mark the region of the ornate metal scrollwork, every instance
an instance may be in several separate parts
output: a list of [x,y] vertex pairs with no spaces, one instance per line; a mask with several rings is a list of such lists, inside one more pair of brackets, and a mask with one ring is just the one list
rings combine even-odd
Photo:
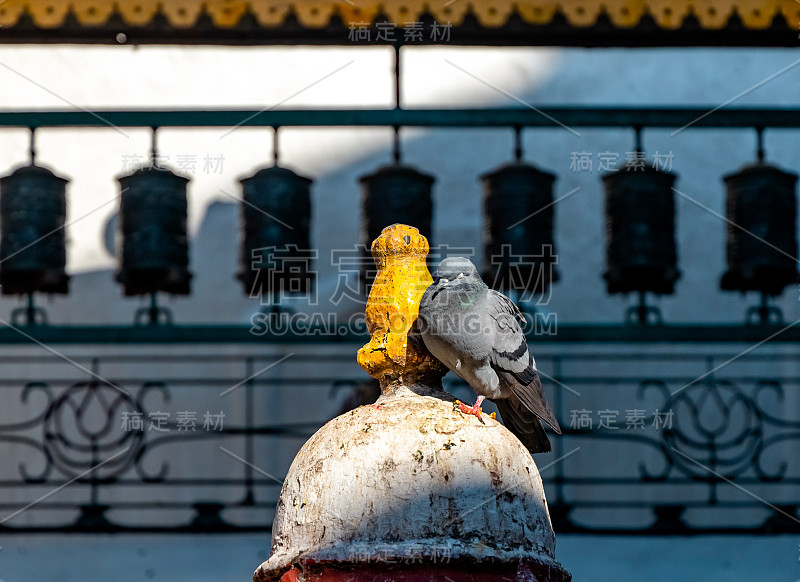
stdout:
[[674,411],[674,428],[664,430],[662,434],[671,464],[677,469],[693,479],[703,481],[720,481],[724,478],[734,479],[752,467],[763,447],[763,427],[762,417],[752,398],[730,380],[703,379],[671,393],[664,402],[664,409]]
[[43,419],[43,446],[50,462],[64,477],[73,478],[88,473],[88,478],[97,483],[110,482],[129,468],[137,457],[143,441],[143,433],[135,431],[119,431],[118,420],[123,412],[144,414],[138,402],[124,389],[110,382],[93,379],[89,381],[75,383],[61,393],[50,405]]
[[[673,534],[726,531],[799,532],[794,518],[800,503],[790,488],[800,481],[800,469],[788,446],[800,439],[800,422],[787,404],[800,379],[787,375],[764,378],[753,375],[734,378],[709,374],[687,385],[673,374],[635,375],[628,370],[608,378],[609,385],[618,387],[625,406],[634,407],[646,398],[653,407],[641,419],[647,430],[571,428],[565,406],[557,410],[565,434],[553,441],[562,456],[586,439],[618,455],[630,455],[633,464],[626,474],[605,473],[589,464],[576,473],[562,465],[543,475],[554,524],[559,531]],[[258,525],[236,521],[231,510],[269,511],[277,494],[276,482],[248,466],[259,452],[298,445],[325,421],[258,424],[256,414],[231,415],[220,430],[177,431],[176,422],[168,422],[169,433],[153,431],[142,425],[123,430],[123,416],[144,420],[187,394],[181,391],[208,388],[220,393],[214,380],[196,386],[193,380],[174,377],[174,382],[142,381],[134,376],[119,384],[94,378],[69,384],[39,381],[2,389],[16,391],[22,404],[18,417],[0,424],[0,441],[21,452],[22,462],[0,464],[0,487],[34,487],[36,495],[69,482],[77,493],[56,507],[78,510],[78,517],[68,525],[35,526],[38,530],[101,531],[254,531],[268,528],[268,518]],[[721,491],[730,482],[756,491],[773,506],[761,525],[707,528],[692,520],[692,507],[724,507],[727,498]],[[248,462],[232,473],[190,475],[171,468],[168,459],[183,458],[200,439],[209,442],[214,450],[224,447]],[[181,523],[144,526],[127,522],[119,510],[127,505],[116,496],[104,494],[120,487],[138,487],[137,500],[154,492],[152,499],[135,503],[149,508],[164,504],[193,513]],[[314,381],[341,412],[375,401],[375,387],[360,377],[326,377]],[[647,526],[584,522],[584,509],[613,507],[616,503],[651,511],[653,521]],[[261,398],[260,390],[293,389],[303,378],[285,377],[244,385],[240,394],[247,399]],[[455,377],[447,377],[444,383],[457,397],[469,399],[468,387]],[[581,380],[599,390],[604,387],[586,372],[562,379],[565,384]],[[671,425],[654,428],[658,414],[671,413]],[[17,521],[0,527],[4,531],[31,531]],[[761,507],[759,501],[745,499],[734,506]],[[598,358],[587,354],[585,364],[590,367]],[[31,510],[48,512],[48,503]],[[228,366],[231,359],[218,358]]]

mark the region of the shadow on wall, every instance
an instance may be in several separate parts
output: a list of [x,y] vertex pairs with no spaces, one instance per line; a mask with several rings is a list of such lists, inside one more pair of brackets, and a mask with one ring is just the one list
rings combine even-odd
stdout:
[[[632,304],[636,297],[608,296],[602,277],[605,263],[602,173],[598,168],[600,154],[609,152],[623,159],[632,146],[631,130],[581,130],[579,138],[562,128],[527,130],[523,136],[525,159],[555,174],[555,242],[561,279],[555,286],[545,310],[558,314],[559,322],[622,322],[626,304]],[[514,152],[512,130],[403,129],[403,161],[437,177],[434,186],[433,242],[474,250],[475,263],[482,264],[482,194],[478,176],[510,161]],[[719,292],[719,278],[724,270],[725,222],[689,200],[677,196],[678,267],[683,273],[674,294],[653,302],[661,308],[666,322],[743,322],[746,307],[756,304],[756,296]],[[192,296],[162,301],[179,323],[246,322],[259,307],[256,300],[247,298],[235,277],[238,261],[239,218],[237,204],[221,195],[206,208],[198,230],[191,235]],[[312,243],[318,247],[316,296],[320,311],[344,314],[363,312],[363,296],[331,302],[343,280],[331,260],[332,249],[353,250],[360,237],[360,196],[358,178],[391,161],[391,131],[386,128],[385,141],[363,155],[323,175],[314,175],[314,168],[296,166],[298,173],[316,178],[312,188]],[[724,213],[724,190],[720,178],[752,158],[752,134],[743,131],[721,130],[688,131],[673,139],[668,130],[646,130],[643,144],[650,160],[655,152],[675,154],[672,170],[679,174],[677,188],[714,212]],[[131,323],[135,309],[147,300],[124,299],[111,268],[72,275],[70,296],[38,301],[48,310],[52,323]],[[596,57],[577,51],[567,53],[559,74],[519,97],[531,103],[576,103],[576,87],[608,74]],[[674,79],[685,74],[685,66],[697,66],[666,51],[651,55],[655,64],[628,75],[637,92],[625,93],[624,103],[644,104],[672,99],[675,104],[700,101],[711,92],[686,94],[667,86],[666,97],[652,94],[662,83],[636,85],[637,76],[661,75],[660,63],[668,66]],[[769,134],[770,159],[789,170],[797,163],[791,158],[793,147],[789,137]],[[778,302],[788,322],[800,316],[800,289],[788,288]],[[594,162],[593,171],[576,171],[572,158],[575,152],[586,152]],[[377,130],[348,130],[341,149],[366,137],[373,139]],[[601,83],[602,92],[581,100],[611,102],[619,90]],[[111,220],[97,241],[111,253],[114,226]],[[0,299],[6,314],[19,303],[13,298]],[[190,192],[207,187],[198,177],[189,187]],[[613,63],[630,71],[629,60],[616,57]],[[225,186],[229,192],[239,193],[239,185],[233,180]],[[234,170],[250,176],[253,167]],[[778,102],[782,95],[774,94],[768,101]],[[301,299],[296,305],[300,310],[307,303]],[[285,165],[295,167],[290,158]]]
[[[386,148],[378,154],[364,157],[329,174],[316,177],[312,190],[312,210],[311,241],[320,254],[314,265],[317,275],[312,300],[302,297],[289,297],[286,303],[298,311],[319,311],[346,316],[363,313],[367,298],[359,293],[358,265],[344,267],[345,273],[332,263],[334,251],[346,251],[353,257],[359,256],[356,244],[360,243],[361,197],[358,178],[389,162],[391,154]],[[208,205],[196,231],[190,234],[190,270],[193,276],[191,296],[174,298],[164,295],[160,300],[161,304],[171,310],[176,323],[247,323],[260,307],[259,299],[247,297],[241,283],[235,276],[239,268],[240,210],[236,202],[215,200]],[[115,279],[116,267],[71,274],[69,294],[51,299],[39,298],[38,303],[47,310],[49,322],[56,324],[132,324],[135,310],[148,304],[149,298],[126,298]],[[115,263],[118,219],[115,213],[106,222],[97,241]],[[20,304],[16,298],[6,297],[0,300],[9,305],[9,311]],[[189,199],[193,189],[204,185],[189,183]],[[237,193],[241,191],[238,183],[228,191]],[[478,224],[469,224],[465,230],[474,231]],[[479,193],[475,192],[475,199],[479,205]]]

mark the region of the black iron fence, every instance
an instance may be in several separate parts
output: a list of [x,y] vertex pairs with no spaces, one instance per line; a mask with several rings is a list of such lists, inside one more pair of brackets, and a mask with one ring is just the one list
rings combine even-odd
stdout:
[[[0,360],[0,532],[114,531],[212,532],[269,530],[283,475],[299,447],[323,423],[348,408],[373,401],[378,389],[354,362],[356,342],[248,346],[224,344],[114,346],[61,346],[58,351],[28,346],[9,347]],[[796,344],[651,344],[557,343],[535,340],[537,360],[565,435],[552,437],[554,452],[536,457],[544,483],[556,530],[618,533],[799,532],[800,457],[796,454],[800,431],[800,364]],[[468,387],[449,374],[445,388],[467,401],[471,396]]]

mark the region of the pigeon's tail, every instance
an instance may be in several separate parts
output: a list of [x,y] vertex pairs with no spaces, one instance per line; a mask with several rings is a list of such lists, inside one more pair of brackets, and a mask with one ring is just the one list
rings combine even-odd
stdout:
[[538,417],[514,397],[494,400],[504,424],[522,443],[531,453],[551,452],[550,442]]

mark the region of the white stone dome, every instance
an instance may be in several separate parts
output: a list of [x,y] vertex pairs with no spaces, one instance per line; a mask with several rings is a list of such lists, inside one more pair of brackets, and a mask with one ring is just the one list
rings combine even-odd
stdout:
[[482,419],[454,410],[453,399],[448,393],[427,388],[399,386],[380,397],[376,404],[360,407],[327,423],[302,447],[286,475],[273,524],[271,557],[256,571],[256,580],[270,580],[293,564],[351,561],[437,559],[477,561],[496,560],[506,562],[527,559],[561,570],[554,558],[555,539],[538,470],[527,449],[499,422],[484,414]]

